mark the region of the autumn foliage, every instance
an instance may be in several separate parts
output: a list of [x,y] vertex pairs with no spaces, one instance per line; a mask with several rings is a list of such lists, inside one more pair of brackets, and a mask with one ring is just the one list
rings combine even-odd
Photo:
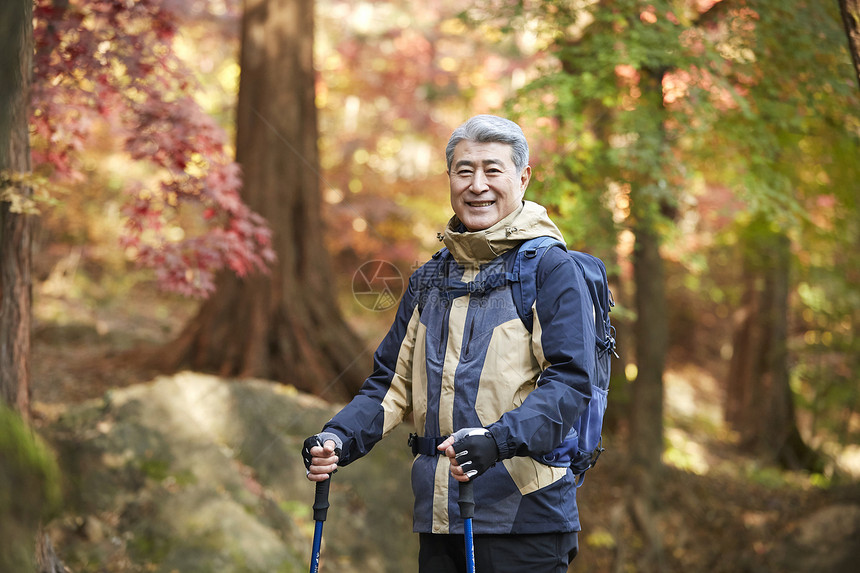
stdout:
[[[197,85],[194,75],[172,49],[182,14],[182,3],[170,0],[139,0],[131,3],[118,0],[37,0],[35,8],[35,45],[32,128],[34,165],[50,166],[53,180],[81,180],[80,155],[99,120],[107,119],[131,159],[148,163],[153,177],[128,186],[124,214],[127,218],[121,243],[140,264],[154,269],[162,287],[188,295],[207,295],[214,290],[214,276],[220,269],[230,269],[240,275],[265,269],[274,258],[267,221],[247,207],[240,198],[241,173],[230,152],[226,134],[192,97]],[[165,233],[165,223],[179,216],[180,210],[190,211],[196,219],[205,223],[196,234],[173,237]]]

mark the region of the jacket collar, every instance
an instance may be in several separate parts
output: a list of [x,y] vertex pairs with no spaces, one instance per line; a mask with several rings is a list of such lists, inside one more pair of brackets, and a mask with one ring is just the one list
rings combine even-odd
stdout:
[[564,241],[562,234],[554,223],[550,220],[545,208],[531,201],[524,201],[520,208],[487,229],[472,232],[466,230],[456,215],[450,219],[443,234],[442,239],[458,264],[464,266],[480,265],[493,260],[505,252],[517,246],[523,241],[540,236],[549,236]]

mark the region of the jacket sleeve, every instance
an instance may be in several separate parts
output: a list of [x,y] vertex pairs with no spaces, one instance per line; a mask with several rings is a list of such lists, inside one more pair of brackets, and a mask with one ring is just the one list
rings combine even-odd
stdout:
[[576,420],[586,409],[591,398],[591,377],[595,375],[595,348],[594,307],[581,271],[567,253],[559,248],[550,248],[543,256],[538,268],[536,300],[534,304],[534,323],[532,331],[532,350],[542,369],[535,388],[520,406],[506,413],[495,423],[487,427],[496,440],[501,460],[520,455],[539,455],[549,452],[562,442]]
[[373,356],[373,372],[365,381],[358,394],[324,426],[324,430],[337,434],[344,442],[339,464],[343,466],[367,454],[374,445],[400,423],[412,408],[412,360],[419,318],[418,297],[419,271],[413,274],[401,300],[392,325]]

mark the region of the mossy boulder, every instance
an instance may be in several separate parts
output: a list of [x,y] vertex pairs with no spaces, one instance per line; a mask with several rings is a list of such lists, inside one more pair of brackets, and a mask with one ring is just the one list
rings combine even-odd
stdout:
[[[314,485],[307,481],[299,453],[303,439],[319,430],[338,408],[286,386],[259,380],[228,380],[189,372],[110,392],[101,399],[70,407],[42,431],[58,452],[66,483],[67,511],[49,526],[56,549],[68,566],[77,573],[111,571],[195,572],[277,572],[306,571],[309,563],[314,524],[312,516]],[[374,571],[404,572],[416,569],[417,539],[411,531],[410,455],[405,444],[408,428],[402,427],[381,443],[366,459],[340,470],[333,478],[330,509],[324,532],[323,560],[333,569],[344,573]]]
[[39,522],[59,507],[60,495],[58,467],[51,451],[17,413],[0,403],[0,572],[35,571],[35,548]]

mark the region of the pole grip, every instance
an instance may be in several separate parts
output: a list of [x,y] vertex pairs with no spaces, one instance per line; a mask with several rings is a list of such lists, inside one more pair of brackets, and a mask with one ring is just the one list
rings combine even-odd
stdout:
[[459,493],[458,504],[460,508],[461,517],[464,519],[469,519],[474,518],[475,504],[472,480],[465,482],[459,482]]
[[320,522],[325,521],[327,516],[327,511],[330,505],[329,502],[329,493],[331,478],[330,476],[329,479],[316,483],[315,493],[315,497],[313,505],[313,512],[314,520]]

